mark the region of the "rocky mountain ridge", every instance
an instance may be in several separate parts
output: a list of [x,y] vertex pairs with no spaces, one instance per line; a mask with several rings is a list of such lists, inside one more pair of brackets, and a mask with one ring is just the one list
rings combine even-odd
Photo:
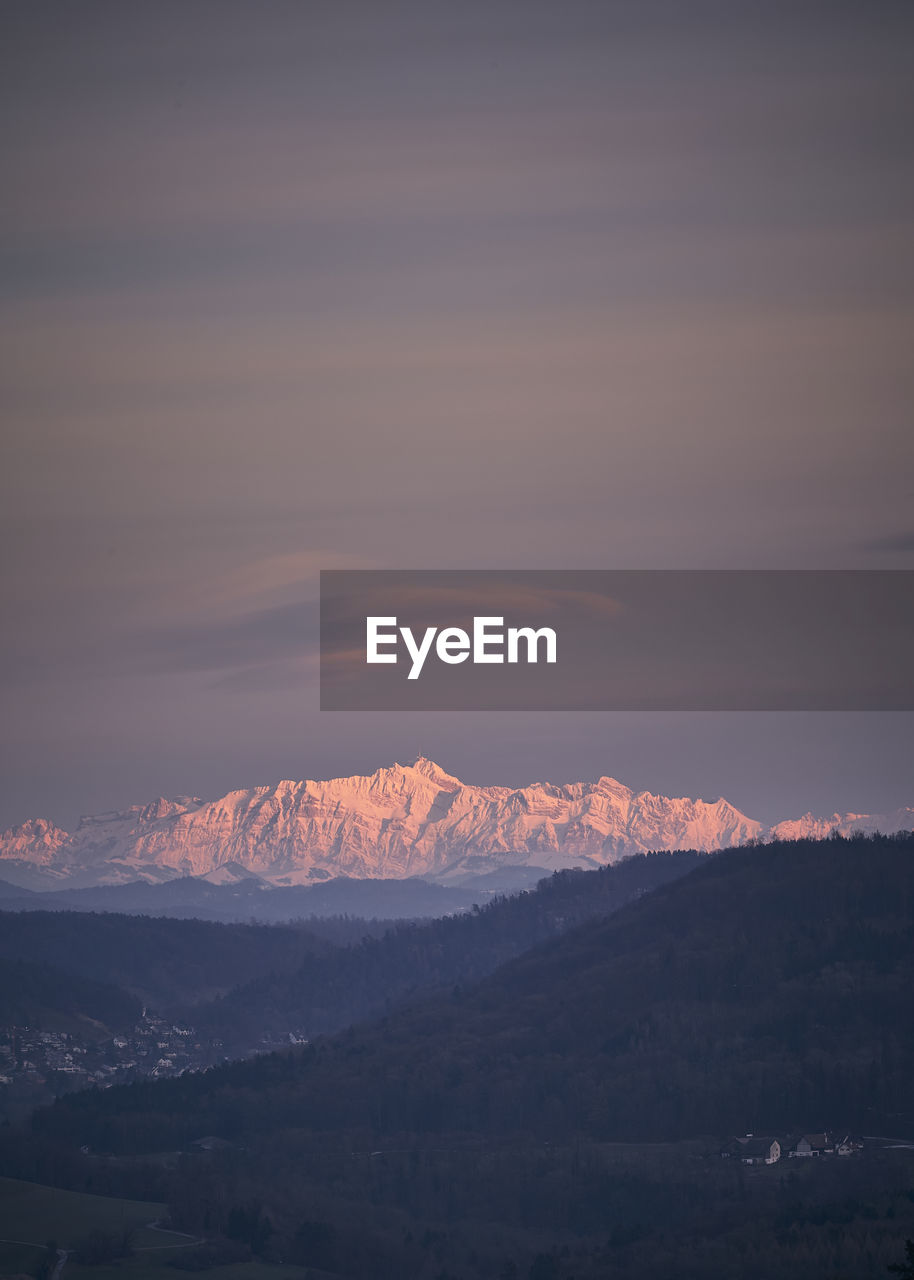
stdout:
[[835,814],[823,819],[810,814],[769,827],[746,816],[726,801],[668,797],[634,791],[611,777],[562,785],[539,783],[520,788],[466,785],[429,759],[420,756],[414,763],[381,768],[369,775],[318,781],[289,781],[230,793],[210,802],[189,795],[83,818],[72,834],[43,819],[32,819],[0,835],[2,878],[32,888],[109,884],[141,879],[159,881],[190,875],[220,880],[250,873],[273,885],[307,884],[339,876],[385,878],[428,876],[446,879],[512,865],[551,868],[603,866],[649,850],[694,848],[708,851],[754,840],[826,835],[832,830],[890,831],[914,827],[914,808],[905,808],[888,815]]

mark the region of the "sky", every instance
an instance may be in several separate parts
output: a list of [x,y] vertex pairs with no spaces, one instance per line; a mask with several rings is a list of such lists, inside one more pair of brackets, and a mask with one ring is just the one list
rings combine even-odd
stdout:
[[278,780],[359,772],[424,753],[467,781],[518,785],[612,775],[638,789],[727,799],[766,821],[807,811],[878,811],[914,801],[910,713],[320,713],[314,608],[320,568],[914,568],[914,303],[911,14],[908,4],[557,2],[379,3],[365,0],[48,3],[5,3],[0,71],[2,444],[0,484],[2,771],[0,827],[42,815],[70,827],[79,816],[176,793],[208,796]]

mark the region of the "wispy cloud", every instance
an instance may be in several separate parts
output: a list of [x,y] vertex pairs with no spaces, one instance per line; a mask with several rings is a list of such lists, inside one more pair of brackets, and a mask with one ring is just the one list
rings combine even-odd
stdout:
[[914,551],[914,531],[906,531],[868,540],[862,544],[864,550],[875,553],[882,552],[894,552],[901,553]]
[[188,671],[221,672],[233,669],[252,669],[290,660],[296,661],[317,651],[317,601],[307,601],[251,611],[232,619],[146,630],[137,636],[125,664],[139,671]]

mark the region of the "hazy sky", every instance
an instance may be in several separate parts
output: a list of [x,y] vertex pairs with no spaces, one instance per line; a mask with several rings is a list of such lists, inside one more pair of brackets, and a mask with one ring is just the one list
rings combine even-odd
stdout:
[[21,3],[2,5],[2,327],[3,781],[0,826],[40,814],[70,825],[77,814],[186,791],[206,795],[278,779],[361,771],[424,751],[467,780],[511,783],[613,775],[635,787],[729,799],[761,819],[836,806],[872,810],[914,801],[911,715],[319,714],[313,605],[319,567],[836,567],[914,567],[914,334],[912,7],[902,3],[511,2],[403,4],[362,0]]

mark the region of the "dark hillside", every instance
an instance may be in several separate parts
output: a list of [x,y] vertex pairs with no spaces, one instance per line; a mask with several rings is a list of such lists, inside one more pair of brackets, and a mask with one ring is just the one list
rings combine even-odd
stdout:
[[183,1013],[203,1034],[221,1037],[228,1051],[240,1054],[265,1036],[280,1037],[291,1028],[310,1038],[388,1013],[406,1002],[481,979],[508,960],[595,917],[605,917],[647,893],[687,874],[708,856],[691,850],[634,857],[617,865],[593,871],[562,871],[541,881],[535,890],[499,899],[473,911],[432,921],[394,923],[383,937],[368,937],[358,945],[324,954],[319,952],[306,956],[297,967],[256,977],[221,998]]
[[456,991],[291,1055],[232,1065],[201,1076],[66,1099],[35,1121],[42,1130],[97,1144],[100,1125],[106,1146],[128,1151],[164,1141],[179,1147],[200,1127],[231,1138],[296,1126],[389,1133],[578,1134],[612,1140],[674,1139],[697,1133],[817,1126],[837,1116],[854,1129],[914,1129],[914,1027],[909,1015],[914,969],[914,838],[906,836],[775,844],[711,857],[688,876],[513,961],[470,991]]
[[114,983],[135,993],[145,1001],[162,1006],[208,998],[249,980],[253,975],[298,966],[307,955],[335,950],[331,944],[300,928],[260,925],[253,926],[100,913],[52,911],[0,912],[0,958],[46,962],[95,981]]
[[[165,1081],[70,1096],[35,1116],[31,1136],[0,1143],[6,1171],[95,1191],[130,1185],[133,1194],[166,1198],[182,1230],[232,1233],[246,1222],[267,1252],[355,1280],[490,1280],[547,1276],[552,1280],[665,1280],[674,1275],[696,1280],[828,1280],[881,1277],[914,1232],[914,1167],[909,1149],[868,1141],[860,1155],[750,1169],[718,1155],[720,1137],[749,1130],[779,1136],[828,1129],[914,1136],[914,1033],[909,1010],[914,971],[914,836],[789,843],[728,852],[702,861],[692,873],[505,964],[473,988],[464,986],[305,1048]],[[229,1146],[206,1157],[191,1153],[201,1135],[220,1136]],[[169,1164],[139,1154],[185,1150]]]
[[97,982],[40,961],[11,960],[0,957],[0,1027],[15,1026],[71,1031],[90,1027],[96,1033],[106,1028],[120,1028],[140,1016],[140,1002],[114,984]]

